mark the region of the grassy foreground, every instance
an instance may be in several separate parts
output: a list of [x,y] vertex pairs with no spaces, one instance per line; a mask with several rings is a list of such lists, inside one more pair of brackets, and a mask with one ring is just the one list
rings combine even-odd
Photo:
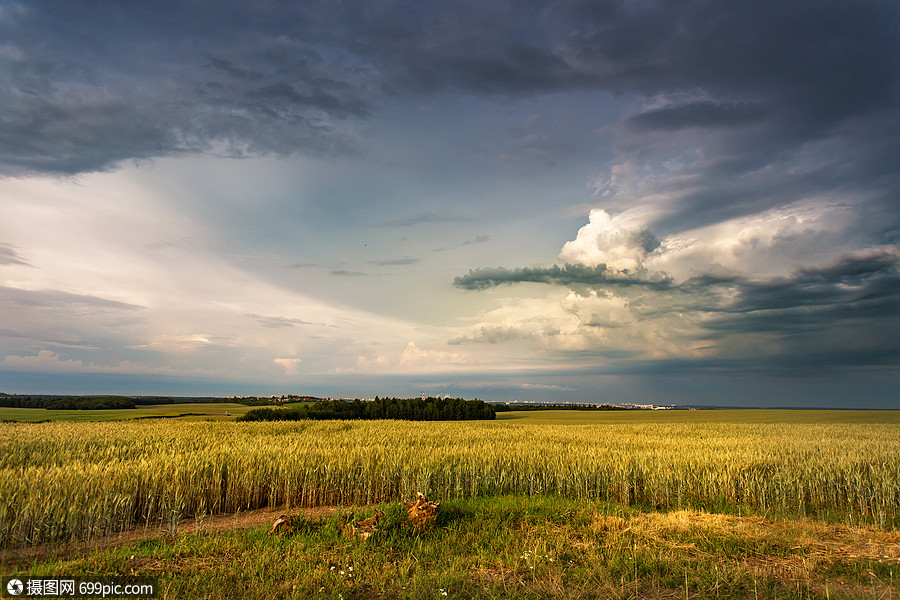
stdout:
[[[162,599],[207,598],[299,599],[304,598],[414,599],[427,598],[787,598],[894,598],[898,596],[897,579],[900,575],[900,532],[826,524],[806,519],[771,521],[761,517],[726,516],[697,511],[647,512],[613,503],[542,496],[445,500],[437,523],[422,532],[405,525],[398,502],[381,505],[388,516],[378,532],[366,541],[350,536],[340,515],[300,520],[296,532],[270,536],[267,525],[207,533],[199,523],[188,522],[182,533],[81,551],[69,548],[61,557],[49,558],[13,551],[3,554],[3,574],[36,576],[105,574],[159,576]],[[357,515],[371,515],[371,508],[357,510]]]

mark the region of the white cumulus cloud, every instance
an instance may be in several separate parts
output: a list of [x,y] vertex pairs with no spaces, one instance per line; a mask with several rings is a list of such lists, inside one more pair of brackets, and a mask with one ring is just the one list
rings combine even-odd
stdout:
[[284,369],[285,375],[294,375],[299,374],[299,367],[302,359],[294,357],[280,357],[274,359],[273,362],[280,367]]
[[575,239],[564,245],[558,258],[562,263],[581,264],[593,267],[605,264],[608,270],[621,272],[639,270],[648,254],[648,246],[652,245],[652,239],[642,232],[645,230],[632,220],[620,216],[612,217],[604,209],[595,209],[590,212],[590,222],[580,229]]

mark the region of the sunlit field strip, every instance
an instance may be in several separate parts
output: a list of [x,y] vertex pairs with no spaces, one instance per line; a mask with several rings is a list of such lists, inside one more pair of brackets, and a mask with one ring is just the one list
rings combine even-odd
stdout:
[[674,424],[731,423],[752,424],[756,423],[807,424],[900,424],[900,410],[822,410],[744,409],[707,409],[703,410],[654,410],[594,411],[564,410],[515,411],[497,413],[496,419],[504,422],[522,424]]
[[89,410],[53,410],[34,408],[18,408],[0,407],[0,421],[34,422],[47,421],[102,421],[157,417],[178,418],[188,420],[210,419],[215,420],[232,420],[255,407],[234,403],[178,403],[176,404],[142,405],[133,409]]
[[445,422],[345,421],[260,423],[147,421],[107,423],[0,424],[0,533],[5,547],[59,540],[94,538],[148,524],[175,523],[181,519],[268,506],[360,505],[410,497],[419,490],[436,499],[504,494],[558,494],[570,497],[598,498],[659,508],[752,509],[778,515],[808,515],[895,526],[900,498],[900,426],[892,424],[708,424],[522,425],[500,422]]

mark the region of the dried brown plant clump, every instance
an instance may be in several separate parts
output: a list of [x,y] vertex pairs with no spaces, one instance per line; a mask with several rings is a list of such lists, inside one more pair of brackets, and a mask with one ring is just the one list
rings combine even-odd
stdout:
[[273,535],[280,532],[290,532],[294,531],[294,516],[290,515],[280,515],[274,522],[274,523],[269,533]]
[[440,503],[436,503],[428,501],[425,495],[419,492],[415,501],[405,501],[404,504],[406,508],[409,522],[415,527],[420,528],[435,520]]
[[365,540],[378,531],[377,524],[378,520],[384,517],[384,513],[380,509],[375,509],[375,513],[372,517],[352,522],[351,525],[351,530],[352,534],[358,536],[362,539]]

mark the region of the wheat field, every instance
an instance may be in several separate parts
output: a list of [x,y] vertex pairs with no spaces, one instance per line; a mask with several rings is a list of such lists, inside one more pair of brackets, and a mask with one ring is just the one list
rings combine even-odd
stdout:
[[574,425],[546,425],[493,422],[453,422],[341,421],[253,423],[145,421],[131,422],[0,424],[0,534],[4,547],[103,537],[138,527],[157,526],[212,514],[275,506],[361,505],[412,497],[419,490],[436,499],[514,494],[555,494],[573,498],[596,498],[663,509],[747,510],[775,515],[803,515],[896,527],[900,497],[900,426],[893,424],[744,424],[738,423]]

